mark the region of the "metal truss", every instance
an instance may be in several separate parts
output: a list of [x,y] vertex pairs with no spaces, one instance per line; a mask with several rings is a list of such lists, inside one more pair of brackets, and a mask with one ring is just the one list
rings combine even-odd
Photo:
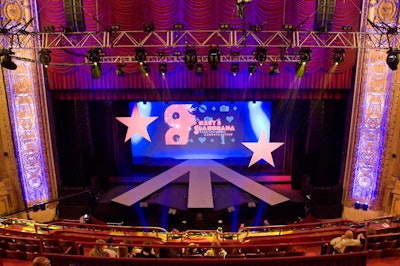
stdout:
[[[82,49],[87,50],[92,48],[121,50],[132,49],[132,55],[135,48],[140,47],[151,50],[146,60],[150,62],[183,62],[182,56],[175,56],[172,51],[176,49],[184,49],[190,45],[198,49],[218,46],[220,49],[241,50],[240,56],[226,56],[222,54],[221,61],[230,62],[247,62],[254,61],[253,51],[258,47],[287,49],[307,48],[379,49],[396,48],[399,43],[399,33],[389,34],[375,31],[371,33],[346,31],[340,32],[293,31],[293,30],[282,31],[218,30],[156,30],[154,31],[110,31],[88,32],[34,32],[20,31],[14,32],[4,31],[0,33],[0,42],[14,51],[18,49],[47,49],[51,50],[60,49],[66,50],[73,49]],[[102,61],[106,63],[117,62],[131,62],[135,58],[115,55],[109,57],[105,56]],[[296,55],[269,55],[271,61],[297,61]],[[154,55],[158,51],[168,51],[169,55],[160,56]],[[208,61],[199,53],[199,62]]]

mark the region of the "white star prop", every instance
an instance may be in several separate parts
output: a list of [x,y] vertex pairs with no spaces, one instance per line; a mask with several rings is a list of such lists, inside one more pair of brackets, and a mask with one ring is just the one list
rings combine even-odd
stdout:
[[127,134],[126,132],[125,142],[126,142],[136,134],[138,134],[150,142],[151,142],[151,140],[146,127],[156,119],[159,117],[142,117],[139,110],[137,106],[135,106],[130,117],[116,117],[116,119],[128,127]]
[[274,161],[272,156],[272,152],[284,144],[283,142],[269,142],[267,139],[265,131],[263,130],[260,135],[258,142],[242,142],[242,144],[248,148],[253,151],[253,154],[248,167],[249,167],[257,162],[262,159],[263,159],[275,168]]

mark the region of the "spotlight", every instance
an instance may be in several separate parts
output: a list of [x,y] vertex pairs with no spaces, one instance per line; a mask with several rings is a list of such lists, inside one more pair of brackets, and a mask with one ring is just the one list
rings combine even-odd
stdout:
[[117,64],[116,75],[120,77],[124,77],[125,75],[126,74],[124,69],[125,65],[126,64]]
[[355,210],[356,209],[360,209],[361,205],[359,201],[356,201],[354,205]]
[[338,64],[343,62],[344,60],[344,56],[345,50],[342,48],[335,48],[334,50],[333,59],[335,63],[335,65],[339,65]]
[[175,56],[181,56],[181,51],[177,50],[175,50],[173,54]]
[[173,30],[183,30],[183,24],[181,23],[175,23],[173,26]]
[[55,29],[54,25],[47,25],[49,26],[44,26],[44,31],[47,32],[54,32],[55,30]]
[[203,64],[196,64],[195,69],[195,73],[198,75],[202,75],[204,71],[204,67]]
[[393,50],[391,47],[387,52],[388,56],[387,54],[386,62],[390,69],[393,70],[397,70],[397,66],[399,62],[399,50]]
[[217,47],[215,48],[210,48],[208,52],[208,61],[211,67],[211,69],[215,70],[220,62],[221,58],[221,53],[219,48]]
[[149,68],[148,64],[144,63],[141,65],[141,69],[143,73],[147,76],[149,75]]
[[139,62],[140,65],[143,65],[146,60],[146,58],[147,54],[145,49],[139,47],[135,49],[135,60]]
[[272,75],[276,75],[280,73],[278,66],[278,63],[277,62],[273,62],[273,64],[272,62],[270,66],[270,70],[269,74]]
[[164,77],[167,71],[167,65],[164,63],[160,63],[159,66],[159,71]]
[[239,71],[239,64],[237,63],[233,63],[231,66],[231,71],[234,77],[235,76],[236,76]]
[[231,213],[235,211],[235,209],[232,205],[232,207],[228,207],[227,210],[230,214]]
[[111,33],[115,33],[114,34],[118,32],[120,29],[120,25],[115,24],[111,24],[113,25],[110,25],[110,29]]
[[35,212],[39,211],[39,206],[35,204],[32,206],[32,211]]
[[352,25],[343,25],[342,28],[342,30],[347,31],[351,31],[352,29]]
[[301,48],[299,53],[300,57],[300,63],[303,64],[307,64],[311,59],[311,49],[309,48]]
[[4,68],[11,70],[15,70],[17,67],[17,65],[13,62],[12,61],[11,55],[15,53],[10,50],[12,49],[6,50],[7,49],[4,49],[0,50],[0,56],[3,56],[3,58],[1,62],[1,66]]
[[251,75],[255,73],[256,69],[256,64],[252,62],[251,61],[248,65],[248,70],[250,74]]
[[47,68],[50,62],[51,62],[51,58],[50,53],[52,52],[48,49],[41,49],[39,52],[39,59],[42,64]]
[[143,28],[145,32],[151,32],[155,30],[155,27],[152,21],[150,24],[144,24],[144,27]]
[[220,30],[224,31],[225,30],[230,30],[231,28],[230,24],[228,23],[221,23],[220,26]]
[[362,210],[367,211],[369,206],[367,202],[365,202],[362,206]]
[[262,47],[258,47],[255,52],[254,55],[255,53],[255,58],[259,64],[261,67],[265,61],[267,57],[267,49]]
[[88,51],[88,59],[92,64],[97,65],[100,61],[101,57],[100,53],[100,49],[98,48],[93,48]]
[[197,62],[197,56],[196,49],[194,48],[186,48],[185,56],[184,60],[189,70],[193,70],[195,65]]
[[101,69],[100,64],[92,64],[91,67],[91,74],[94,79],[97,79],[101,77]]
[[282,30],[289,31],[293,30],[293,25],[291,24],[283,24],[282,26]]

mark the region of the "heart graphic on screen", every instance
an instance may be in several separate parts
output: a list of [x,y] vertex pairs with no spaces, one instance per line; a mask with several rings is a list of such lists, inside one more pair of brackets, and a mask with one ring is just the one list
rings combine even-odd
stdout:
[[230,124],[234,119],[234,117],[232,116],[227,116],[226,119]]
[[206,138],[204,137],[200,137],[198,138],[199,142],[204,143],[206,140]]

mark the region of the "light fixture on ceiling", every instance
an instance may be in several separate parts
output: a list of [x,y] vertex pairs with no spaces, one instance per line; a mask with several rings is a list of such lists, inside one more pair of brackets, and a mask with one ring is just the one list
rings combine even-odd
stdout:
[[228,23],[221,23],[220,26],[220,30],[225,31],[226,30],[230,30],[231,28],[230,24]]
[[1,50],[0,51],[0,56],[3,56],[3,58],[1,62],[1,66],[4,68],[11,70],[15,70],[17,67],[17,66],[12,60],[11,55],[15,53],[10,50],[12,49],[3,49]]
[[114,34],[118,32],[120,29],[120,25],[116,24],[112,24],[111,26],[110,24],[110,32]]
[[144,24],[143,29],[145,32],[151,32],[155,30],[155,27],[152,21],[150,24],[146,24],[146,23]]
[[304,65],[308,63],[311,59],[311,52],[312,52],[310,48],[301,48],[299,52],[300,59],[300,63]]
[[173,26],[173,30],[183,30],[183,28],[184,28],[182,23],[175,23]]
[[397,70],[397,68],[399,61],[399,55],[400,51],[396,49],[397,50],[393,50],[391,47],[387,52],[387,56],[386,61],[387,64],[391,70]]
[[335,65],[339,65],[338,64],[343,62],[344,61],[345,51],[343,48],[335,48],[334,51],[333,58]]
[[234,77],[235,76],[236,76],[239,71],[239,64],[237,63],[232,63],[231,66],[231,71]]
[[279,69],[278,64],[277,62],[272,62],[270,65],[270,70],[269,74],[272,75],[276,75],[280,73]]
[[98,48],[93,48],[89,50],[88,51],[88,59],[91,63],[95,65],[99,64],[99,63],[101,59],[101,50]]
[[216,47],[211,47],[208,52],[208,61],[210,65],[213,70],[217,69],[217,67],[221,60],[221,52],[218,46]]
[[51,57],[50,55],[51,51],[48,49],[41,49],[39,52],[39,59],[42,64],[47,68],[51,61]]
[[192,48],[187,47],[185,53],[185,55],[184,60],[189,70],[193,70],[195,65],[196,64],[198,59],[197,58],[197,53],[195,48],[194,47]]
[[100,78],[101,74],[101,70],[100,63],[101,57],[103,53],[102,53],[101,49],[97,48],[93,48],[89,50],[88,51],[88,59],[91,63],[91,73],[92,77],[96,79]]
[[141,66],[141,69],[143,73],[147,76],[149,75],[149,65],[147,63],[143,63]]
[[125,64],[121,63],[119,63],[118,65],[117,63],[116,75],[120,77],[124,77],[126,75],[125,68]]
[[256,70],[256,63],[252,62],[251,61],[248,65],[248,70],[250,75],[254,74]]
[[139,47],[135,49],[135,60],[139,62],[140,65],[143,65],[146,60],[147,53],[145,49],[141,47]]
[[167,64],[163,63],[160,63],[159,66],[159,71],[164,77],[167,71]]
[[254,53],[255,57],[255,58],[259,64],[261,67],[266,60],[267,56],[267,49],[263,47],[258,47]]

